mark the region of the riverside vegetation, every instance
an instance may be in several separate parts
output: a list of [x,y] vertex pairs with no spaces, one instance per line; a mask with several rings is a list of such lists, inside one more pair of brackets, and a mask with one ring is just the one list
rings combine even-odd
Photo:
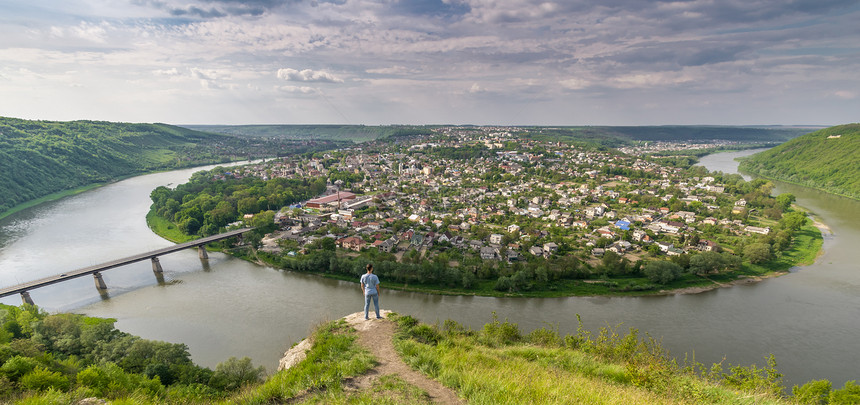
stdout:
[[[390,287],[453,294],[540,296],[591,295],[642,295],[687,288],[713,288],[743,278],[764,277],[787,270],[793,265],[811,263],[821,247],[821,234],[795,206],[793,195],[770,196],[772,184],[765,180],[744,181],[741,176],[711,173],[703,168],[677,164],[677,156],[659,160],[619,154],[601,147],[531,139],[548,133],[514,135],[478,128],[445,128],[431,136],[413,135],[336,151],[299,155],[255,165],[198,173],[174,190],[162,186],[152,192],[153,205],[147,221],[156,232],[175,240],[215,234],[240,221],[256,227],[245,248],[231,248],[229,253],[280,268],[353,280],[370,260]],[[297,208],[296,204],[339,186],[364,194],[354,209]],[[266,234],[278,244],[261,246]]]
[[[425,392],[395,375],[384,376],[364,390],[347,389],[348,381],[370,372],[377,362],[366,349],[356,343],[356,331],[342,320],[321,324],[312,334],[307,358],[293,367],[262,379],[262,370],[254,369],[248,360],[229,359],[213,371],[192,365],[183,345],[147,341],[112,329],[113,321],[70,314],[46,315],[31,305],[16,307],[2,306],[3,324],[0,340],[0,399],[23,404],[74,404],[86,398],[104,398],[114,404],[266,404],[275,403],[430,404]],[[835,390],[826,379],[793,387],[791,396],[785,396],[774,358],[768,356],[763,367],[716,363],[708,367],[691,360],[678,365],[652,337],[641,338],[634,328],[623,336],[614,328],[602,328],[596,335],[581,328],[573,335],[561,336],[551,326],[523,334],[515,324],[495,319],[478,330],[472,330],[449,320],[440,325],[419,324],[413,317],[393,314],[388,317],[398,324],[393,343],[404,362],[442,383],[471,404],[597,403],[688,404],[701,403],[749,404],[853,404],[860,401],[860,387],[852,381]]]

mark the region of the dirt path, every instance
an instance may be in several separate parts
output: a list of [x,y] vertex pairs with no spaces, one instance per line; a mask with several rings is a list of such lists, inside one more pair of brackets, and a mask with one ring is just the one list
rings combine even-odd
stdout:
[[[376,367],[366,374],[356,378],[352,383],[360,389],[369,389],[372,385],[373,381],[385,375],[394,374],[406,382],[420,388],[428,393],[433,403],[442,404],[465,404],[466,402],[460,399],[454,391],[444,386],[440,383],[412,369],[402,361],[395,350],[392,339],[395,328],[394,322],[384,319],[377,319],[365,320],[363,311],[346,316],[345,320],[358,331],[358,343],[370,351],[379,363]],[[385,318],[391,311],[382,310],[382,314]]]

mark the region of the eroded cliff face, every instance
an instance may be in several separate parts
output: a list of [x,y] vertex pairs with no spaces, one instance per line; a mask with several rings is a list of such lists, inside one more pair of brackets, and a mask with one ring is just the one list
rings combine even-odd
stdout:
[[299,363],[305,359],[307,351],[313,346],[310,338],[306,338],[285,352],[284,357],[279,362],[278,371],[288,369]]

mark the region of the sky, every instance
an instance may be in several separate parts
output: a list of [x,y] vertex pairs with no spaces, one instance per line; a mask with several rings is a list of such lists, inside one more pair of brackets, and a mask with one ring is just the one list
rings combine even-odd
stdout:
[[185,124],[366,124],[586,125],[835,125],[860,121],[860,1],[830,0],[565,0],[65,0],[0,0],[0,116],[46,120],[96,120]]

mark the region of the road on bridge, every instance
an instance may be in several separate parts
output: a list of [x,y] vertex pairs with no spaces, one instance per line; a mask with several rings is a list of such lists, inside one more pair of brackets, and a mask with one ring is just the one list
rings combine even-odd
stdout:
[[0,298],[29,291],[38,288],[86,275],[97,273],[102,271],[153,258],[189,248],[202,246],[208,243],[225,239],[243,234],[254,228],[243,228],[191,241],[144,253],[99,264],[28,282],[0,289]]

